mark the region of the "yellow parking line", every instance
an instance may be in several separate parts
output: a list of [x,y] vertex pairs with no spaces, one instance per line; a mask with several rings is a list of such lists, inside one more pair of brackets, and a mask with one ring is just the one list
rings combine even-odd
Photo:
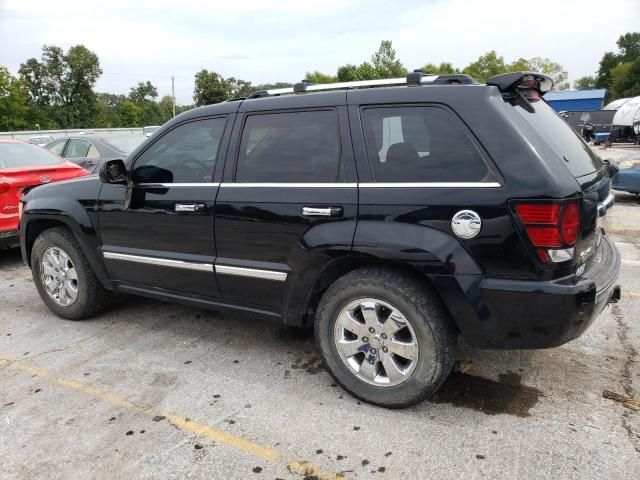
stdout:
[[194,434],[233,448],[260,459],[273,463],[286,462],[286,467],[290,472],[302,475],[315,477],[321,480],[334,480],[343,479],[345,475],[332,473],[315,466],[304,460],[292,458],[275,448],[263,445],[243,437],[219,430],[182,416],[169,412],[157,411],[151,406],[135,402],[117,394],[74,380],[58,376],[47,371],[0,355],[0,365],[7,364],[11,367],[29,375],[48,381],[66,388],[110,403],[116,406],[151,416],[161,416],[181,430]]
[[614,233],[633,232],[640,231],[640,226],[629,226],[621,224],[612,224],[610,223],[604,227],[606,233]]
[[625,291],[623,288],[622,293],[622,297],[639,298],[640,298],[640,292],[632,291]]

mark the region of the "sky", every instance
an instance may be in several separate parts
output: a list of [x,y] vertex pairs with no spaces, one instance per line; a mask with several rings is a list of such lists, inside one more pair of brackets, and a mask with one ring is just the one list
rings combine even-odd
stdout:
[[171,76],[175,77],[177,104],[192,104],[194,74],[202,68],[256,83],[301,81],[307,71],[316,70],[334,74],[338,66],[348,63],[357,64],[369,59],[382,40],[391,40],[399,58],[408,69],[418,68],[428,63],[450,62],[462,68],[492,49],[510,62],[518,58],[546,57],[561,64],[569,74],[570,81],[594,73],[604,52],[616,50],[615,40],[622,34],[640,30],[640,0],[616,0],[615,12],[600,0],[558,0],[554,2],[536,2],[492,0],[314,0],[279,0],[204,1],[188,0],[111,0],[107,1],[75,0],[0,0],[0,63],[14,73],[28,57],[40,58],[42,44],[57,45],[65,49],[81,43],[98,54],[103,72],[96,86],[98,92],[125,93],[138,82],[150,80],[157,88],[160,96],[171,94]]

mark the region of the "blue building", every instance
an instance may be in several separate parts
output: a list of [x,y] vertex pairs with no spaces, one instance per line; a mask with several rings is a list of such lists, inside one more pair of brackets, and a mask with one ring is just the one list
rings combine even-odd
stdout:
[[544,98],[556,112],[567,111],[597,111],[602,109],[605,95],[606,89],[592,89],[588,90],[580,90],[552,91],[545,94]]

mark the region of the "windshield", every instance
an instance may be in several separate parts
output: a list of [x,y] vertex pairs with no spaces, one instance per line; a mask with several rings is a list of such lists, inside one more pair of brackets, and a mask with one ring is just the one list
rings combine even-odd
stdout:
[[59,165],[64,163],[63,159],[36,145],[24,143],[0,143],[0,169],[6,169],[24,167],[38,166]]
[[128,136],[124,137],[116,137],[104,138],[103,142],[112,147],[126,154],[130,153],[146,139],[146,137],[138,136]]
[[574,177],[580,177],[598,170],[602,167],[602,162],[599,158],[569,124],[564,120],[544,101],[530,102],[535,113],[531,113],[518,106],[514,107],[518,112],[554,150],[564,160],[567,167]]

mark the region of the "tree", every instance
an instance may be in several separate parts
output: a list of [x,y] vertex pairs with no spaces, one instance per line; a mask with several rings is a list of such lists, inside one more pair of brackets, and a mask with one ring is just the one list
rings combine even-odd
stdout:
[[29,91],[31,101],[47,114],[50,119],[62,128],[87,127],[92,123],[96,108],[96,95],[93,88],[97,80],[102,73],[97,55],[82,45],[71,46],[66,53],[59,47],[43,45],[42,49],[41,62],[34,58],[29,59],[20,66],[19,72]]
[[640,58],[640,32],[636,32],[634,33],[628,33],[620,36],[617,42],[617,45],[620,51],[619,58],[621,63],[625,63],[632,62],[638,58]]
[[117,111],[120,118],[122,127],[139,127],[141,124],[141,108],[130,100],[125,100],[118,106]]
[[591,76],[584,76],[574,81],[574,88],[578,90],[586,90],[596,88],[596,81],[595,77]]
[[310,83],[319,84],[329,83],[333,83],[337,81],[337,79],[335,76],[317,71],[314,71],[305,73],[305,80]]
[[396,51],[392,46],[392,42],[387,40],[382,40],[378,51],[373,54],[371,58],[371,62],[378,78],[390,78],[403,77],[407,75],[407,70],[396,56]]
[[113,128],[121,126],[122,122],[118,112],[118,107],[126,100],[125,96],[120,94],[98,93],[97,95],[96,112],[95,120],[93,126],[97,128]]
[[640,56],[635,61],[623,63],[614,68],[610,71],[611,85],[611,89],[610,93],[612,99],[637,96],[640,95]]
[[157,88],[149,81],[144,82],[140,82],[134,87],[130,88],[129,99],[139,105],[147,101],[151,101],[155,100],[158,96]]
[[27,119],[30,112],[28,90],[24,81],[11,75],[6,67],[0,67],[0,131],[11,131],[29,128]]
[[239,79],[232,77],[228,77],[225,81],[227,89],[227,96],[229,99],[234,98],[241,98],[246,97],[255,91],[253,86],[252,86],[251,82]]
[[431,63],[428,63],[420,69],[425,73],[436,74],[440,75],[460,73],[460,70],[454,67],[451,63],[447,62],[441,62],[439,66]]
[[195,74],[194,101],[196,106],[200,106],[222,102],[228,98],[228,89],[224,79],[222,76],[215,72],[204,69]]
[[531,71],[532,69],[530,61],[521,57],[515,61],[510,64],[506,66],[506,71],[510,72]]
[[463,73],[467,74],[474,78],[480,82],[485,83],[487,79],[493,76],[508,72],[503,57],[497,55],[496,51],[490,51],[484,55],[480,56],[476,61],[472,63],[463,70]]
[[[600,61],[596,81],[596,87],[612,89],[612,71],[624,63],[633,63],[636,59],[640,58],[640,32],[633,33],[627,33],[619,37],[616,43],[619,49],[619,53],[610,52],[606,52]],[[608,101],[614,100],[618,94],[610,91],[607,94]],[[618,70],[618,78],[621,71],[628,70],[628,69]],[[615,91],[620,92],[619,87]]]
[[553,81],[553,90],[564,90],[569,89],[570,85],[567,80],[568,74],[559,63],[554,62],[547,58],[535,57],[528,61],[529,63],[530,70],[535,72],[542,73],[550,77]]

